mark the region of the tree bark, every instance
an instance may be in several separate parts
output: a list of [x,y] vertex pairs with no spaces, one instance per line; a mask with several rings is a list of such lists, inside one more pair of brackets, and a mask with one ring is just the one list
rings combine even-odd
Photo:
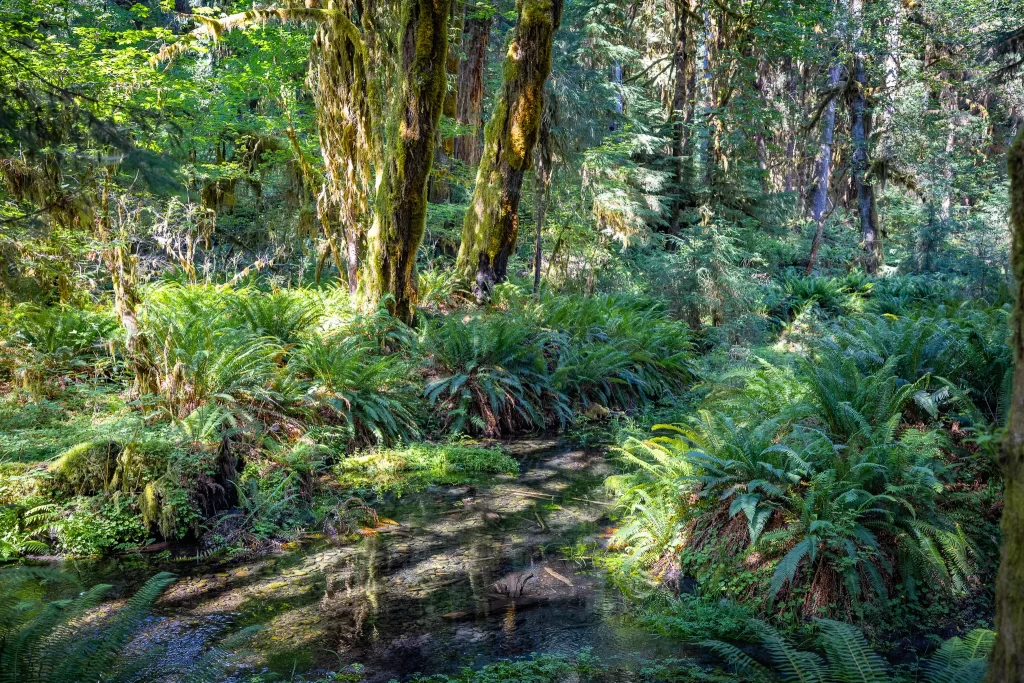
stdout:
[[880,232],[878,228],[874,188],[868,178],[869,162],[870,113],[867,101],[867,74],[865,64],[866,55],[860,43],[863,19],[863,0],[851,0],[851,13],[854,26],[854,47],[852,92],[850,98],[851,140],[853,148],[852,161],[852,173],[857,196],[857,204],[863,244],[865,270],[873,275],[883,263],[883,255]]
[[1012,345],[1015,362],[1012,397],[1007,430],[1002,444],[1001,461],[1004,479],[1001,558],[996,585],[996,607],[995,628],[997,635],[988,670],[988,683],[1017,683],[1024,679],[1024,562],[1024,127],[1018,133],[1008,155],[1011,206],[1010,217],[1012,238],[1011,260],[1017,293],[1012,322]]
[[673,90],[669,120],[672,131],[672,153],[675,160],[674,195],[670,210],[670,233],[677,234],[680,227],[680,213],[686,197],[692,191],[687,182],[691,174],[687,174],[687,162],[686,158],[689,116],[687,116],[687,102],[693,94],[687,86],[693,68],[690,62],[690,49],[688,37],[689,26],[688,21],[691,10],[688,0],[675,0],[676,22],[672,56],[674,73]]
[[463,24],[462,41],[464,56],[459,65],[455,119],[459,124],[472,127],[472,132],[454,137],[453,156],[467,166],[475,166],[480,163],[483,148],[482,141],[482,119],[484,88],[484,76],[489,38],[492,20],[491,15],[485,16],[467,16]]
[[401,66],[397,86],[399,91],[387,123],[386,147],[374,204],[372,225],[367,235],[367,253],[363,280],[367,302],[374,303],[384,301],[392,314],[407,324],[413,324],[417,297],[415,260],[425,227],[427,199],[426,188],[434,153],[435,139],[446,92],[447,27],[451,0],[403,0],[401,20]]
[[[815,182],[812,195],[811,217],[817,227],[813,238],[805,274],[810,275],[816,263],[823,237],[824,225],[827,208],[828,194],[831,166],[832,147],[834,136],[836,101],[833,95],[821,117],[821,138],[818,157],[815,167]],[[841,72],[841,65],[832,65],[829,72],[829,90],[834,90],[839,84]]]
[[550,192],[553,171],[550,132],[550,118],[544,115],[542,119],[537,148],[536,179],[536,205],[535,216],[536,226],[534,252],[533,293],[539,293],[541,274],[542,252],[542,232],[545,221]]
[[495,284],[505,281],[508,261],[518,237],[518,213],[523,175],[532,165],[533,149],[539,134],[544,84],[550,71],[553,37],[561,21],[562,0],[518,0],[518,19],[505,60],[502,89],[485,132],[485,143],[473,198],[465,217],[457,269],[466,280],[475,280],[475,293],[480,300],[486,298]]
[[[435,146],[434,169],[428,185],[428,200],[433,203],[447,203],[451,201],[451,162],[454,145],[454,136],[442,139],[439,135],[440,143]],[[446,89],[442,115],[453,121],[456,120],[458,95],[457,87],[460,59],[458,51],[449,49],[446,61],[446,72],[448,81],[454,81],[455,89],[450,90]],[[463,26],[463,0],[452,0],[450,11],[450,24],[457,29],[456,33],[461,41],[461,34]]]

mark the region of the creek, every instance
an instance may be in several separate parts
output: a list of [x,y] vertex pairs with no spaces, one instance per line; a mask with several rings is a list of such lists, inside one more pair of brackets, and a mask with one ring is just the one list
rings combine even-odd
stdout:
[[604,665],[631,668],[651,660],[682,656],[678,647],[629,625],[623,618],[626,600],[587,559],[603,545],[610,532],[607,514],[611,509],[600,484],[611,471],[602,452],[573,449],[554,441],[533,440],[507,444],[507,451],[522,462],[518,476],[498,476],[486,486],[430,488],[379,505],[383,525],[354,542],[306,541],[276,554],[215,565],[184,561],[154,561],[138,555],[95,561],[67,561],[64,568],[77,572],[84,582],[108,582],[126,592],[159,570],[170,570],[180,578],[157,604],[149,624],[133,647],[161,647],[162,657],[190,660],[222,637],[249,626],[261,627],[236,659],[236,680],[245,680],[246,674],[269,670],[285,678],[360,667],[369,683],[407,680],[416,674],[447,673],[533,653],[574,656],[589,649]]

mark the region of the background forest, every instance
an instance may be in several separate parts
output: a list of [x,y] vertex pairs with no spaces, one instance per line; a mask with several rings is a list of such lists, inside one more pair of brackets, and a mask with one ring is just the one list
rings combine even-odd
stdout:
[[[1014,352],[1008,342],[1023,255],[1015,255],[1009,207],[1024,232],[1024,142],[1013,142],[1024,121],[1024,4],[1007,0],[487,0],[314,0],[276,5],[196,0],[2,0],[0,21],[0,680],[228,680],[229,656],[262,637],[243,627],[175,669],[144,638],[148,615],[175,579],[157,571],[129,600],[108,602],[106,584],[84,588],[73,558],[139,556],[231,567],[317,539],[354,544],[395,523],[380,512],[400,499],[453,486],[482,491],[533,466],[515,454],[517,442],[552,434],[607,464],[598,488],[573,488],[560,499],[607,506],[587,532],[557,540],[565,564],[615,587],[636,629],[700,655],[626,670],[558,652],[407,681],[707,680],[982,681],[995,638],[995,607],[1004,497],[1015,506]],[[1019,680],[1013,642],[1000,638],[989,681]],[[256,681],[288,678],[278,669],[241,668]],[[363,670],[339,665],[328,680],[363,680]],[[556,505],[529,512],[547,533]],[[477,508],[486,524],[504,524],[503,514]]]

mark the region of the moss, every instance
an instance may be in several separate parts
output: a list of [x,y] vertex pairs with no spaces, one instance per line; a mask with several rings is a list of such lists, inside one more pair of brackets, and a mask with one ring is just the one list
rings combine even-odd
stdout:
[[1004,492],[1002,524],[1003,540],[996,589],[996,610],[995,629],[998,633],[989,668],[988,679],[991,683],[1015,682],[1024,679],[1024,656],[1020,634],[1024,632],[1024,593],[1020,590],[1024,582],[1024,127],[1015,138],[1008,155],[1008,173],[1010,180],[1010,217],[1012,238],[1011,259],[1017,288],[1012,327],[1015,365],[1009,423],[1001,455],[1004,478]]
[[519,16],[503,67],[503,84],[491,118],[484,130],[484,149],[477,175],[475,191],[464,221],[462,242],[458,257],[458,271],[465,280],[475,281],[477,298],[486,298],[492,286],[505,279],[507,262],[518,236],[518,211],[523,177],[532,165],[533,149],[539,136],[544,83],[550,71],[553,36],[560,22],[561,4],[560,0],[522,0],[518,5]]
[[52,479],[51,484],[56,491],[81,495],[95,495],[107,489],[115,473],[120,446],[115,442],[83,442],[72,447],[59,456],[50,464],[48,469]]
[[435,133],[439,123],[446,91],[447,25],[451,0],[405,0],[402,11],[401,72],[397,97],[389,113],[386,128],[386,147],[378,165],[378,184],[372,224],[367,236],[368,255],[365,260],[361,285],[364,300],[373,308],[383,301],[393,315],[407,323],[413,323],[417,293],[415,271],[415,257],[425,229],[427,202],[427,183],[434,154]]

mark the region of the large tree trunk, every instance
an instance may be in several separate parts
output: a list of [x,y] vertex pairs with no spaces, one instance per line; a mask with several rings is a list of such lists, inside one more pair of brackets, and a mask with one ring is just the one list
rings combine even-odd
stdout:
[[492,20],[490,14],[479,15],[479,10],[474,10],[475,14],[468,14],[463,23],[462,42],[464,57],[459,64],[457,86],[457,97],[455,118],[458,123],[472,128],[471,132],[457,136],[454,141],[453,156],[467,166],[475,166],[480,163],[483,148],[482,139],[482,119],[484,88],[484,76],[489,38]]
[[397,85],[399,89],[387,125],[386,147],[375,199],[372,225],[367,236],[367,253],[363,280],[367,302],[385,301],[390,312],[409,325],[413,322],[417,297],[415,270],[416,254],[424,232],[427,202],[426,187],[432,163],[437,129],[446,92],[447,27],[451,0],[404,0],[401,19],[401,66]]
[[[831,165],[832,147],[834,136],[836,101],[834,94],[830,93],[830,99],[821,118],[821,139],[818,157],[815,167],[815,182],[812,195],[811,216],[816,226],[805,274],[810,275],[815,265],[823,237],[824,225],[827,208],[828,195]],[[829,72],[829,91],[834,90],[839,84],[841,72],[841,65],[833,65]]]
[[864,265],[868,273],[876,273],[883,262],[883,255],[880,232],[878,226],[873,184],[869,180],[869,156],[870,114],[867,101],[867,74],[865,64],[866,55],[860,45],[863,20],[863,0],[851,0],[851,13],[854,26],[854,47],[852,92],[850,98],[851,140],[853,148],[852,161],[852,173],[857,195],[858,212],[864,251]]
[[463,277],[476,282],[475,292],[479,298],[486,298],[493,286],[506,278],[507,264],[518,237],[518,212],[523,176],[532,164],[533,149],[539,133],[544,84],[550,71],[553,37],[561,18],[563,0],[518,0],[518,18],[505,61],[502,89],[485,132],[485,144],[473,198],[465,217],[457,267]]
[[999,571],[996,586],[996,609],[995,628],[997,636],[988,671],[988,683],[1018,683],[1024,679],[1024,569],[1024,128],[1022,128],[1010,149],[1008,167],[1011,184],[1010,191],[1011,207],[1010,216],[1012,237],[1011,260],[1017,293],[1012,322],[1012,342],[1015,364],[1011,405],[1006,435],[1003,440],[1001,458],[1004,480],[1002,531],[1003,536]]

